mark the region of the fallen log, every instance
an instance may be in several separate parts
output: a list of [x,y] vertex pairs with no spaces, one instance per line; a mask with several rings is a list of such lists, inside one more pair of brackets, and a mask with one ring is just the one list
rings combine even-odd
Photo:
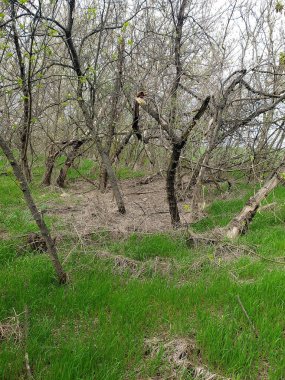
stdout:
[[284,159],[278,169],[273,173],[262,187],[258,190],[256,194],[251,197],[246,204],[239,214],[235,216],[225,229],[225,236],[230,239],[234,239],[241,235],[246,233],[252,220],[256,214],[259,208],[261,203],[278,184],[284,181],[285,177],[285,170]]

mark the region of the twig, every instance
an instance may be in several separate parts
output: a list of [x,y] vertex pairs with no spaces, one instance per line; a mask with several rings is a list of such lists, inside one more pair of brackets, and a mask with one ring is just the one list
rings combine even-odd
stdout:
[[29,357],[27,351],[25,354],[25,361],[27,376],[28,379],[33,379],[33,378],[30,365],[29,362]]
[[249,323],[253,331],[254,332],[256,337],[258,337],[258,332],[255,327],[246,310],[242,303],[242,302],[238,294],[237,296],[237,300],[241,308]]
[[[243,246],[238,246],[238,248],[242,249],[243,251],[248,252],[248,253],[256,256],[263,260],[271,262],[278,264],[282,264],[285,265],[285,261],[280,261],[265,257],[259,254],[253,250],[247,247]],[[224,243],[228,246],[237,247],[229,243]]]
[[25,305],[24,312],[25,319],[24,320],[24,341],[25,351],[26,351],[24,356],[27,376],[28,379],[33,379],[33,377],[30,365],[28,352],[27,351],[28,332],[28,309],[27,305]]
[[218,237],[219,238],[208,236],[208,237],[204,235],[198,235],[196,234],[188,228],[188,233],[189,239],[187,240],[195,242],[196,243],[200,241],[203,241],[214,244],[220,244],[226,247],[238,249],[240,249],[249,254],[256,256],[261,259],[270,262],[277,264],[285,265],[285,260],[281,261],[265,257],[257,253],[257,252],[250,248],[243,245],[235,245],[228,242],[223,241],[222,239]]
[[127,193],[124,195],[136,195],[151,194],[156,193],[160,191],[161,190],[154,190],[156,191],[141,192],[143,191],[133,192]]
[[144,216],[146,215],[146,213],[143,208],[139,203],[135,202],[132,202],[139,207],[142,211]]

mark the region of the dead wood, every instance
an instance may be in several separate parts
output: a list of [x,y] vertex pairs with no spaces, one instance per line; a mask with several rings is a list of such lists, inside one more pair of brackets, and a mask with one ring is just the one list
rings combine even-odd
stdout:
[[248,314],[248,313],[245,308],[238,294],[237,299],[237,300],[243,312],[246,317],[246,318],[248,321],[256,337],[258,337],[258,335],[259,335],[257,330]]
[[282,163],[277,170],[273,173],[262,187],[258,190],[256,194],[251,197],[243,208],[238,215],[236,215],[224,230],[224,235],[230,239],[234,239],[241,235],[246,233],[252,220],[256,214],[260,207],[261,202],[265,199],[272,190],[283,180],[284,172],[285,172],[284,159],[283,159]]
[[45,240],[40,234],[36,233],[31,233],[27,236],[26,243],[27,241],[27,246],[30,248],[34,251],[41,252],[47,252],[47,245]]

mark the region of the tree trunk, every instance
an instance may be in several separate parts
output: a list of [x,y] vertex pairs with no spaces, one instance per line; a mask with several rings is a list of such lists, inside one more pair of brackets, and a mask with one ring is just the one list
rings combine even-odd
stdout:
[[100,171],[99,182],[99,188],[102,193],[106,190],[108,181],[108,176],[107,171],[104,165],[103,164]]
[[[123,72],[124,58],[124,53],[125,47],[124,38],[120,41],[119,41],[117,50],[118,52],[117,71],[111,105],[111,117],[110,122],[108,128],[108,133],[106,145],[105,150],[108,156],[110,156],[111,149],[114,136],[115,132],[115,128],[117,123],[119,119],[119,115],[118,108],[120,101],[121,97],[122,83]],[[101,168],[99,187],[101,191],[105,191],[107,186],[108,178],[108,173],[103,164],[102,170]]]
[[26,179],[24,175],[11,150],[2,137],[0,135],[0,146],[11,165],[13,170],[14,174],[18,181],[27,205],[37,225],[46,244],[48,253],[58,278],[59,283],[63,284],[67,282],[67,276],[63,269],[58,257],[56,247],[48,229],[41,214],[38,209],[34,201],[31,193]]
[[260,204],[277,185],[278,185],[282,178],[281,177],[285,171],[285,166],[281,166],[270,178],[258,192],[253,196],[249,200],[239,214],[230,222],[226,228],[226,238],[234,239],[243,234],[247,231],[250,223],[254,217],[260,206]]
[[64,187],[68,171],[77,156],[77,153],[80,147],[83,145],[84,141],[85,140],[79,140],[74,142],[72,149],[68,155],[64,164],[60,171],[59,175],[56,181],[57,185],[62,188]]
[[103,148],[98,139],[96,139],[96,142],[97,148],[102,160],[102,162],[107,173],[113,192],[118,207],[118,211],[122,214],[126,214],[126,211],[124,203],[118,184],[112,165],[109,155],[105,152]]
[[133,133],[132,129],[124,138],[120,143],[116,150],[116,151],[113,156],[111,161],[112,161],[113,164],[117,159],[118,161],[119,157],[123,150],[127,145],[129,141],[133,134]]
[[[81,66],[80,58],[75,46],[72,36],[73,18],[73,14],[75,7],[75,1],[73,0],[69,2],[68,17],[68,25],[65,31],[65,42],[72,60],[73,66],[78,78],[77,91],[77,95],[78,103],[81,109],[85,119],[86,125],[92,134],[94,139],[103,164],[106,169],[115,198],[117,203],[118,209],[120,213],[124,214],[126,211],[124,204],[116,178],[115,174],[113,170],[110,158],[108,154],[103,148],[102,143],[98,135],[98,131],[94,125],[94,113],[92,108],[94,105],[94,97],[92,100],[92,105],[90,110],[89,103],[84,100],[83,91],[83,84],[81,79],[84,75]],[[90,89],[93,94],[95,93],[95,89],[94,85],[91,85]]]
[[[30,142],[31,128],[32,104],[31,90],[30,71],[31,66],[29,61],[28,69],[28,73],[26,68],[20,45],[19,37],[17,32],[16,23],[16,15],[15,8],[13,2],[11,2],[11,15],[13,20],[12,24],[13,34],[14,43],[19,67],[19,71],[21,84],[23,104],[23,126],[20,139],[21,141],[21,153],[20,160],[22,171],[26,178],[29,183],[32,177],[31,171],[28,160],[28,147]],[[34,35],[32,31],[32,36],[31,43]]]
[[51,178],[53,170],[55,163],[56,158],[58,157],[61,152],[61,150],[59,150],[55,151],[55,149],[54,145],[53,145],[50,150],[46,162],[46,169],[43,180],[42,181],[42,185],[46,186],[50,186],[51,184]]
[[182,149],[185,144],[184,142],[179,144],[173,144],[172,150],[172,154],[167,172],[167,178],[166,183],[167,197],[171,219],[172,226],[176,228],[180,226],[181,223],[179,213],[177,202],[175,187],[175,182],[176,172],[180,157]]

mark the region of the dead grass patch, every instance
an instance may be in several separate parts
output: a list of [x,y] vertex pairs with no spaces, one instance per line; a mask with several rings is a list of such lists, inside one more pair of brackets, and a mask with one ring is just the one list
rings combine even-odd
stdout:
[[10,239],[10,235],[7,231],[0,228],[0,240],[8,240]]
[[12,340],[16,343],[20,342],[23,338],[24,334],[24,329],[21,323],[20,322],[20,316],[24,313],[18,314],[14,311],[14,315],[5,319],[2,321],[0,321],[0,342],[3,341],[8,341]]
[[134,277],[140,277],[145,274],[150,272],[154,274],[165,275],[169,275],[173,270],[174,264],[173,260],[166,260],[156,256],[153,260],[142,261],[136,260],[120,255],[115,255],[111,253],[107,252],[97,252],[96,257],[101,260],[112,261],[113,265],[114,272],[118,274],[129,273]]
[[[126,180],[119,183],[124,199],[127,211],[125,215],[119,213],[110,187],[104,193],[84,182],[74,183],[66,190],[68,196],[62,197],[62,205],[50,204],[48,213],[58,216],[65,226],[66,232],[69,236],[72,231],[76,235],[85,236],[98,230],[103,229],[120,235],[127,236],[134,232],[150,233],[168,231],[172,230],[171,222],[167,200],[165,186],[165,180],[159,176],[154,176],[150,181],[148,177],[144,180]],[[181,220],[183,224],[187,225],[197,219],[192,213],[187,210],[187,200],[179,202],[179,208]]]
[[[201,352],[193,339],[187,338],[177,338],[169,340],[167,337],[156,337],[145,340],[145,351],[144,356],[145,360],[150,360],[160,356],[162,365],[158,368],[156,376],[148,379],[150,380],[179,379],[189,378],[189,376],[196,380],[231,380],[218,374],[211,372],[207,367],[202,364],[202,359]],[[137,377],[142,380],[142,377]]]

